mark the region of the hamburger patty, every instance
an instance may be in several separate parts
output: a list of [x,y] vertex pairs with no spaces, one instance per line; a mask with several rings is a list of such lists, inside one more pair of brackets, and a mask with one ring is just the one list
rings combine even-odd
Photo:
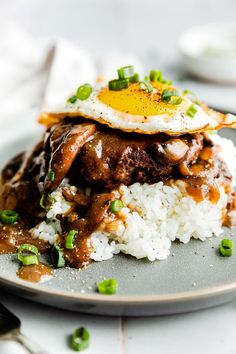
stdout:
[[[16,173],[18,164],[20,171],[24,165],[23,173],[18,174],[17,185],[20,181],[33,181],[38,184],[40,192],[51,192],[57,188],[63,178],[69,177],[72,185],[81,186],[90,186],[95,189],[109,190],[121,184],[129,185],[136,182],[145,183],[155,183],[159,181],[164,181],[172,177],[177,178],[192,176],[191,165],[195,164],[203,148],[212,145],[211,141],[205,138],[203,133],[188,134],[174,138],[164,134],[158,134],[150,136],[143,136],[139,134],[124,133],[89,122],[81,123],[60,123],[50,128],[45,134],[42,142],[38,144],[31,154],[21,155],[9,162],[2,173],[3,183],[10,181],[10,177]],[[53,179],[48,178],[53,171]],[[13,177],[14,182],[17,177]]]
[[122,133],[109,129],[99,128],[92,139],[84,145],[73,166],[73,179],[76,183],[76,175],[80,174],[87,184],[110,188],[122,184],[129,185],[136,182],[145,183],[153,183],[166,180],[176,174],[178,165],[187,160],[189,164],[196,160],[199,153],[203,147],[203,134],[186,135],[181,137],[171,138],[167,135],[161,134],[145,137],[136,134]]

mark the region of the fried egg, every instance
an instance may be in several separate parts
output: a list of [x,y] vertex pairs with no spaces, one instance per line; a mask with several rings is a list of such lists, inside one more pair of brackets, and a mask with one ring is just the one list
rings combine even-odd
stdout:
[[107,125],[112,128],[128,132],[134,132],[144,134],[155,134],[160,132],[174,135],[209,130],[217,130],[223,127],[232,126],[236,123],[236,116],[229,114],[226,115],[213,111],[203,104],[199,106],[196,113],[192,119],[186,112],[193,103],[187,96],[183,96],[180,104],[176,105],[164,102],[162,99],[162,93],[164,89],[172,89],[174,88],[166,84],[156,82],[152,83],[153,91],[149,93],[141,89],[139,83],[130,83],[128,88],[117,91],[109,90],[107,83],[97,83],[93,88],[91,95],[85,100],[78,100],[72,104],[67,102],[59,109],[43,112],[39,118],[39,122],[48,126],[59,121],[65,117],[76,117],[81,116],[88,119],[94,120],[102,124]]

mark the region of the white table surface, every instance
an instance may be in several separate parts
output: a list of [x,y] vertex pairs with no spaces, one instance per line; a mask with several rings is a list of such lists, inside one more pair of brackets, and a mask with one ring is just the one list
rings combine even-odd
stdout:
[[[22,25],[32,33],[36,35],[63,36],[76,42],[89,49],[92,53],[99,54],[106,52],[106,50],[133,51],[143,56],[144,52],[154,55],[152,62],[157,59],[157,65],[168,72],[175,72],[176,66],[179,62],[176,47],[176,41],[180,33],[190,26],[208,22],[235,22],[236,2],[232,0],[182,0],[170,2],[151,0],[140,1],[136,0],[103,0],[97,1],[89,0],[85,1],[71,0],[14,0],[10,1],[0,0],[0,22],[15,21]],[[67,346],[67,336],[78,326],[86,326],[91,334],[91,344],[87,354],[236,354],[236,301],[220,307],[193,313],[165,317],[143,318],[131,318],[127,319],[89,316],[51,308],[23,300],[15,296],[4,293],[0,289],[0,301],[4,304],[22,320],[22,332],[27,336],[39,344],[51,354],[62,354],[73,353]],[[236,111],[236,88],[197,82],[182,83],[182,87],[191,89],[211,104],[223,108]],[[17,344],[10,342],[0,342],[0,354],[19,354],[24,353]],[[115,21],[119,15],[119,22]]]
[[[67,345],[67,337],[77,326],[85,326],[91,334],[91,344],[86,354],[199,354],[236,354],[236,337],[235,333],[236,323],[236,301],[223,306],[193,313],[163,317],[143,318],[117,318],[90,316],[56,309],[33,303],[5,293],[1,293],[0,301],[19,317],[22,322],[22,333],[39,344],[50,354],[68,354],[73,352]],[[0,354],[22,354],[26,353],[18,345],[12,342],[0,342]]]

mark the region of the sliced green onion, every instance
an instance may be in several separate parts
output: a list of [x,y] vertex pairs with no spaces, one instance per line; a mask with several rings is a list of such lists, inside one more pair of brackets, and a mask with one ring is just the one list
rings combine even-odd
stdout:
[[221,242],[221,244],[224,248],[233,249],[233,245],[234,247],[233,242],[233,241],[229,239],[223,239]]
[[85,100],[91,95],[92,91],[92,86],[89,84],[87,83],[82,85],[77,89],[76,96],[79,100]]
[[[18,260],[20,260],[21,261],[23,265],[28,265],[37,264],[39,263],[38,258],[38,253],[39,255],[38,249],[36,246],[29,244],[21,244],[18,249]],[[25,252],[29,253],[28,252],[32,253],[32,255],[24,255]]]
[[65,266],[65,261],[63,251],[58,245],[53,245],[52,249],[51,250],[51,256],[52,262],[54,266],[60,268]]
[[18,253],[20,253],[20,254],[24,252],[25,251],[30,252],[36,255],[40,254],[39,253],[38,248],[36,246],[29,244],[21,244],[18,249]]
[[188,96],[193,100],[197,100],[197,98],[196,94],[189,90],[183,90],[182,95],[184,96]]
[[70,97],[69,97],[67,101],[67,103],[73,104],[77,101],[77,97],[78,96],[74,95]]
[[39,263],[38,256],[34,255],[29,255],[25,256],[18,256],[18,258],[22,263],[25,267],[26,266],[37,264]]
[[169,99],[168,103],[174,105],[179,105],[183,100],[181,97],[175,96],[171,96],[170,101]]
[[144,80],[140,82],[139,83],[141,89],[147,91],[145,92],[151,93],[153,90],[153,88],[150,82],[146,80]]
[[79,233],[78,232],[77,230],[71,230],[68,234],[66,238],[66,243],[65,245],[66,249],[73,249],[74,247],[74,240],[75,236]]
[[113,200],[110,204],[110,208],[111,212],[116,213],[120,211],[124,206],[123,202],[120,200]]
[[173,90],[164,89],[162,93],[162,100],[165,102],[169,103],[171,99],[172,96],[177,97],[179,97],[179,95],[178,91],[173,89]]
[[219,249],[222,256],[227,257],[232,256],[233,250],[234,245],[233,244],[232,240],[227,239],[223,239],[221,242],[220,247]]
[[118,283],[116,279],[105,279],[105,280],[97,284],[98,292],[102,294],[109,295],[115,294],[117,291],[118,287]]
[[54,197],[53,198],[51,194],[48,194],[47,199],[48,201],[51,205],[56,202],[56,199]]
[[232,256],[232,249],[230,249],[224,248],[221,244],[219,250],[220,250],[220,254],[225,257],[229,257]]
[[162,72],[159,70],[151,70],[149,75],[150,81],[155,82],[162,82],[163,78]]
[[42,194],[41,198],[40,199],[40,203],[39,201],[40,206],[44,209],[46,209],[46,206],[44,204],[45,198],[45,194]]
[[134,83],[138,83],[139,81],[139,74],[138,73],[134,73],[134,75],[133,76],[129,78],[129,82]]
[[108,86],[110,91],[111,90],[116,91],[120,91],[120,90],[128,88],[129,84],[129,80],[127,79],[116,79],[109,81]]
[[197,112],[199,107],[197,106],[199,105],[193,104],[191,105],[190,105],[186,112],[186,115],[190,117],[190,118],[194,118],[194,116],[195,116]]
[[0,212],[0,221],[5,224],[12,224],[16,222],[17,222],[18,218],[19,218],[19,214],[16,212],[12,210],[4,210]]
[[195,104],[199,106],[202,104],[197,100],[197,98],[196,94],[189,90],[184,90],[182,93],[183,97],[184,96],[188,95],[193,102]]
[[161,82],[167,85],[172,85],[172,81],[170,80],[162,80]]
[[53,182],[55,179],[55,172],[51,170],[48,172],[48,176],[49,180]]
[[71,338],[70,344],[72,349],[76,351],[81,351],[86,349],[89,347],[90,339],[90,335],[87,329],[83,327],[80,327],[75,330],[72,335]]
[[117,70],[118,75],[119,79],[127,79],[131,78],[134,74],[134,67],[132,66],[124,66],[126,67],[121,67],[121,68]]
[[169,85],[172,85],[172,81],[168,80],[164,80],[163,77],[163,75],[161,71],[159,70],[151,70],[149,75],[150,81],[154,82],[158,82]]

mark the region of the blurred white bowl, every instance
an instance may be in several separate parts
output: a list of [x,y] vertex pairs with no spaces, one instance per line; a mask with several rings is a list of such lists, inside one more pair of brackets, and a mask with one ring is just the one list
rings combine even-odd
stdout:
[[210,24],[191,28],[185,31],[181,36],[179,40],[179,48],[182,55],[184,67],[190,73],[202,79],[218,82],[231,83],[236,83],[236,25],[232,24]]

